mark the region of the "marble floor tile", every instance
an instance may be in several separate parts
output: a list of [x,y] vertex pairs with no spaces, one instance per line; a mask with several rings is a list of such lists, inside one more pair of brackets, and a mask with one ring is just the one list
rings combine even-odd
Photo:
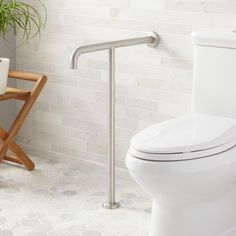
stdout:
[[149,196],[145,194],[129,176],[127,172],[123,170],[117,170],[117,199],[121,204],[121,208],[114,210],[106,210],[101,207],[102,203],[105,198],[106,182],[106,168],[100,165],[80,160],[72,159],[64,159],[60,157],[56,160],[36,157],[32,157],[36,164],[36,170],[30,173],[22,168],[3,163],[0,166],[0,236],[144,236],[148,235],[150,220],[151,201]]

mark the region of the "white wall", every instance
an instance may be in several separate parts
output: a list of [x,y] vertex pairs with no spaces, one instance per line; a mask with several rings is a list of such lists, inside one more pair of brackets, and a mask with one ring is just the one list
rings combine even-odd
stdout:
[[[15,116],[16,108],[16,106],[15,101],[6,101],[0,103],[0,123],[4,128],[8,129],[11,123]],[[8,41],[4,43],[2,39],[0,39],[0,57],[3,57],[10,58],[10,68],[13,69],[15,68],[15,56],[16,52],[15,41],[14,36],[11,34],[9,34],[7,38]],[[8,82],[9,86],[15,86],[15,81],[13,80]]]
[[86,44],[145,35],[149,31],[157,31],[161,37],[160,46],[156,49],[140,46],[117,50],[116,80],[117,92],[117,157],[122,165],[130,138],[139,130],[153,123],[158,122],[181,115],[189,111],[190,107],[192,78],[192,46],[190,38],[191,30],[208,27],[234,28],[236,24],[236,0],[230,0],[168,0],[163,5],[159,5],[159,0],[69,0],[65,1],[57,0],[44,0],[48,10],[48,23],[39,44],[37,40],[17,50],[17,68],[47,74],[50,79],[45,89],[21,134],[19,141],[27,145],[29,151],[42,156],[49,152],[60,154],[66,154],[80,158],[104,162],[106,153],[106,93],[107,71],[107,52],[102,52],[81,56],[79,71],[69,71],[69,57],[75,47]]

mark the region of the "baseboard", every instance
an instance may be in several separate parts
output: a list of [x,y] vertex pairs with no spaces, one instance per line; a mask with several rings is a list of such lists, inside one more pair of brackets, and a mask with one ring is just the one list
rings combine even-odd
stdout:
[[[106,167],[107,165],[107,160],[103,156],[95,155],[97,154],[91,155],[91,153],[81,151],[79,156],[73,156],[45,149],[37,148],[37,147],[22,143],[18,142],[21,147],[30,155],[35,156],[41,156],[45,158],[56,158],[60,157],[63,158],[70,158],[83,161],[89,162]],[[124,163],[124,161],[118,160],[116,160],[116,166],[117,170],[123,171],[127,171],[127,169]]]

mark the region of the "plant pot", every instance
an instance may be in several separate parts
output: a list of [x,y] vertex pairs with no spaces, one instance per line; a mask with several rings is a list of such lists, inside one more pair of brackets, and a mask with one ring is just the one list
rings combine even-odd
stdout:
[[5,93],[7,85],[8,76],[9,66],[10,60],[7,58],[0,58],[0,95]]

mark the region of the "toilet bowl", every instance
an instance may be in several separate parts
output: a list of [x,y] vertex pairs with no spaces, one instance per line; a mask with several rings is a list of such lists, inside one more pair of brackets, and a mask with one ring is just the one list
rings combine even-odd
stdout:
[[130,173],[136,182],[148,193],[152,196],[153,200],[150,236],[231,236],[236,235],[236,91],[236,68],[235,64],[236,58],[236,34],[232,31],[220,31],[205,30],[193,33],[194,49],[194,77],[192,111],[188,115],[153,125],[136,134],[131,141],[125,162]]
[[219,236],[226,231],[236,225],[236,120],[232,119],[204,114],[193,114],[152,126],[140,132],[132,139],[126,160],[126,164],[133,178],[153,197],[152,224],[150,236]]

